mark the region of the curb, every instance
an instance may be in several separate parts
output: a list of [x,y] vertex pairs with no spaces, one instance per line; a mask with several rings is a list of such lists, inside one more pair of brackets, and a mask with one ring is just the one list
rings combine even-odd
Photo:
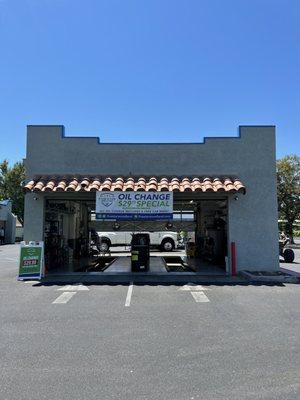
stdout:
[[300,278],[296,276],[286,274],[284,275],[275,276],[267,275],[258,276],[246,271],[241,271],[240,274],[246,278],[251,282],[255,282],[262,283],[260,282],[273,283],[290,283],[299,284],[300,282]]
[[91,276],[78,274],[79,275],[58,275],[48,276],[41,279],[40,283],[45,285],[50,284],[69,284],[73,283],[100,284],[126,284],[135,283],[133,284],[168,285],[176,284],[178,285],[190,283],[213,285],[225,285],[246,284],[250,282],[247,278],[240,276],[236,277],[222,276],[194,276],[186,274],[182,275],[182,274],[170,276],[171,275],[154,275],[140,274],[136,275],[128,274],[119,274],[111,274],[95,275]]

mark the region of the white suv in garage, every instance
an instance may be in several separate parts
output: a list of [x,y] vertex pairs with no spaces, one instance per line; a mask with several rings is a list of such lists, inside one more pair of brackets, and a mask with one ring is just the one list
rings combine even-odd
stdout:
[[99,247],[100,251],[108,251],[111,246],[129,246],[131,243],[133,233],[148,233],[150,236],[150,243],[151,247],[157,247],[164,251],[171,251],[177,248],[178,244],[178,236],[177,232],[168,231],[150,232],[144,232],[116,231],[118,232],[113,231],[109,232],[96,232],[99,237]]

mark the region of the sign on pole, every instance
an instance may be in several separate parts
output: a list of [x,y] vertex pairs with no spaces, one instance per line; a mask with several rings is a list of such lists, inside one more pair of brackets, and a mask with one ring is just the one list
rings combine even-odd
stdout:
[[18,279],[29,279],[36,278],[40,279],[43,273],[44,257],[44,241],[37,242],[33,241],[27,242],[22,241],[20,247],[20,253],[19,270]]
[[121,192],[116,191],[114,192],[96,192],[96,219],[107,220],[122,220],[126,221],[135,220],[169,220],[173,219],[173,192],[133,192],[135,191]]

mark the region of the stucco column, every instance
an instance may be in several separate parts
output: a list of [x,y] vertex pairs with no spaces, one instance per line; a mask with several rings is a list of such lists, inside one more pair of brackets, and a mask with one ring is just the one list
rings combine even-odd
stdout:
[[277,230],[277,220],[276,195],[268,197],[268,193],[269,187],[265,187],[262,182],[262,187],[257,187],[251,182],[252,176],[243,178],[243,182],[249,182],[249,187],[254,189],[247,191],[246,195],[238,194],[229,196],[228,201],[228,239],[229,261],[231,263],[230,245],[233,241],[236,245],[236,250],[237,272],[244,270],[265,270],[272,271],[279,269],[278,237]]
[[32,240],[39,241],[43,240],[44,222],[44,195],[37,193],[27,193],[25,196],[25,202],[24,235],[24,240],[28,241]]

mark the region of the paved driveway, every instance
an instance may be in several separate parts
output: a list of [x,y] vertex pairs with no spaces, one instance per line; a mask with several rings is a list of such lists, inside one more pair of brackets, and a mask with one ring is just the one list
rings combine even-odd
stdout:
[[17,246],[0,247],[0,313],[1,319],[0,342],[0,400],[10,400],[61,399],[65,400],[152,399],[178,400],[193,399],[217,400],[222,399],[244,400],[248,399],[295,400],[300,398],[300,347],[299,343],[300,327],[300,285],[289,284],[274,286],[193,286],[120,286],[99,285],[83,286],[41,286],[33,282],[24,283],[16,281]]

